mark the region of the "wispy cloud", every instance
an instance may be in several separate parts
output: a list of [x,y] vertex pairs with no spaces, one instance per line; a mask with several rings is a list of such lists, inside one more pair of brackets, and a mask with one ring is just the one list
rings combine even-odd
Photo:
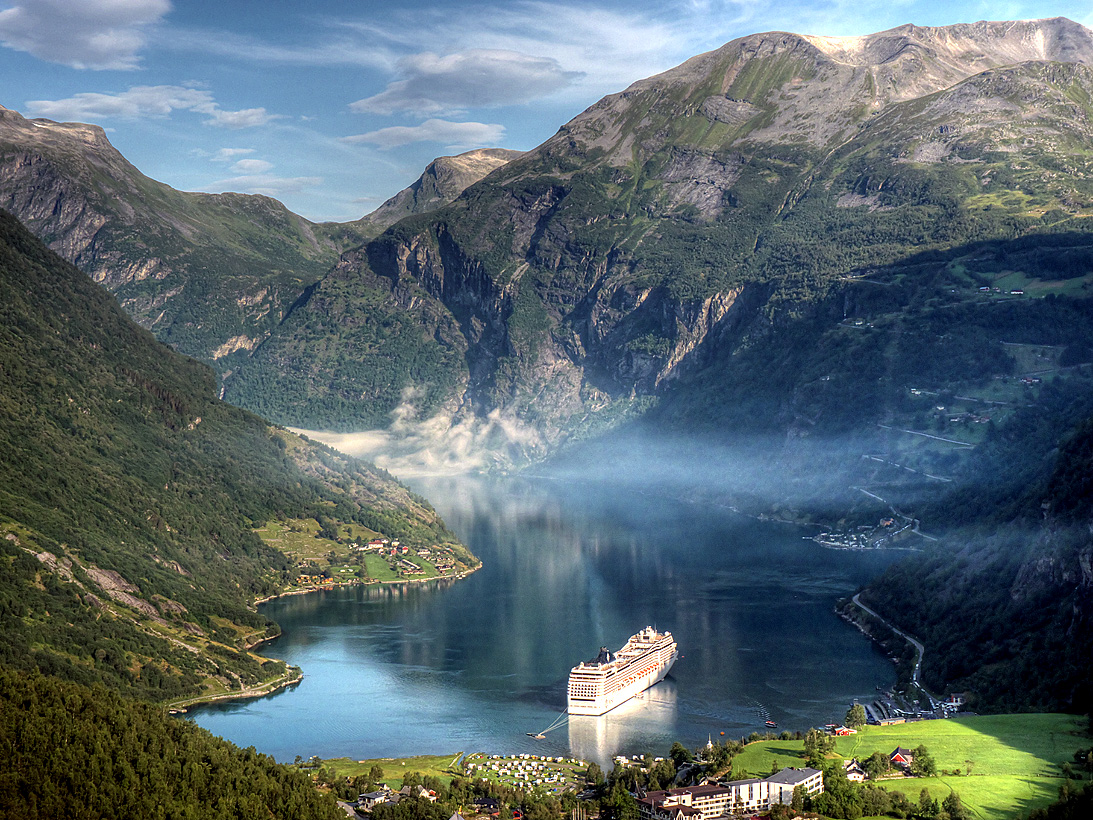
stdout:
[[[696,14],[687,3],[650,4],[645,8],[614,8],[588,3],[527,1],[526,2],[450,4],[368,12],[367,18],[350,14],[300,19],[300,35],[286,45],[226,31],[173,27],[156,37],[157,48],[210,54],[246,62],[309,66],[351,65],[380,71],[392,77],[386,90],[357,101],[358,110],[383,113],[411,111],[433,117],[479,105],[509,104],[561,93],[581,98],[618,89],[635,80],[668,68],[699,51],[721,44],[723,35],[752,13],[752,4],[766,0],[715,3],[719,8],[696,26]],[[445,86],[437,90],[423,88],[427,79]],[[459,71],[474,73],[460,78]]]
[[356,112],[388,114],[406,112],[421,116],[458,113],[474,108],[523,103],[551,93],[569,84],[579,77],[580,73],[563,70],[555,59],[529,56],[508,50],[474,49],[444,56],[426,51],[400,60],[399,69],[404,78],[391,83],[382,93],[352,103],[349,108]]
[[231,170],[239,174],[264,174],[269,171],[274,167],[273,163],[259,159],[243,159],[237,161],[231,166]]
[[211,157],[211,161],[218,162],[228,162],[233,161],[237,158],[243,156],[247,156],[256,152],[254,148],[221,148]]
[[694,29],[666,15],[662,17],[650,11],[638,9],[616,10],[583,3],[549,2],[515,2],[495,5],[481,4],[394,13],[382,19],[359,24],[347,20],[343,25],[384,43],[388,49],[456,56],[467,52],[509,52],[531,59],[548,59],[567,81],[541,90],[540,95],[564,88],[578,88],[587,83],[611,88],[673,65],[682,53],[689,56],[689,42],[694,38]]
[[238,129],[262,126],[278,119],[283,119],[285,115],[274,114],[268,113],[264,107],[245,109],[234,111],[227,111],[214,107],[201,112],[209,115],[211,119],[205,120],[206,124],[232,129]]
[[453,122],[436,119],[430,119],[416,126],[393,126],[358,135],[344,137],[342,141],[350,144],[365,143],[373,144],[383,148],[392,148],[418,142],[430,142],[444,144],[447,150],[468,150],[478,147],[491,147],[502,143],[506,131],[503,125],[472,122]]
[[66,99],[29,101],[26,108],[34,115],[56,120],[95,121],[117,118],[131,119],[152,118],[165,118],[175,111],[191,111],[208,116],[205,124],[232,129],[261,126],[283,116],[269,113],[262,107],[237,111],[227,111],[220,108],[209,91],[185,86],[162,85],[158,86],[134,86],[125,92],[114,94],[91,92],[80,93]]
[[281,198],[287,194],[295,194],[316,189],[324,183],[323,178],[314,176],[287,177],[269,173],[275,168],[275,163],[264,159],[250,157],[256,150],[249,148],[222,148],[207,158],[214,163],[230,163],[229,169],[235,176],[217,180],[195,190],[207,193],[233,192],[259,194],[277,198]]
[[160,21],[171,8],[170,0],[20,0],[0,13],[0,41],[7,47],[30,53],[41,59],[83,69],[135,69],[140,63],[139,53],[146,43],[148,27]]
[[306,27],[299,32],[297,41],[289,44],[267,42],[253,35],[214,29],[180,26],[157,32],[154,42],[157,47],[169,51],[207,54],[250,63],[273,64],[306,67],[325,67],[341,65],[392,71],[403,51],[394,50],[379,38],[365,35],[353,28],[348,28],[337,22],[330,21],[309,37]]
[[320,187],[324,181],[322,177],[305,176],[301,177],[283,177],[266,174],[246,174],[239,176],[215,181],[196,190],[208,193],[232,192],[259,194],[276,198],[280,198],[288,194],[294,194]]

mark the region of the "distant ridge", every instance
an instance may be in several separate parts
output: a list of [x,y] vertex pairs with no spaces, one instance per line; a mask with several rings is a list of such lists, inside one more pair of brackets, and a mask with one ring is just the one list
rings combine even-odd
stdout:
[[[747,120],[765,114],[748,138],[770,143],[791,139],[822,145],[846,135],[846,129],[890,104],[919,98],[945,89],[986,70],[1032,61],[1050,61],[1093,65],[1093,32],[1065,17],[1040,20],[1008,22],[981,22],[942,27],[921,27],[908,24],[887,31],[855,37],[824,37],[781,32],[769,32],[745,36],[660,74],[634,83],[623,92],[606,97],[563,127],[563,133],[544,144],[543,148],[574,135],[608,149],[613,162],[625,161],[628,143],[613,123],[624,123],[629,100],[651,93],[694,94],[703,88],[711,95],[698,101],[707,113],[721,109],[723,99],[749,107]],[[776,86],[780,93],[776,99],[768,94]]]
[[439,157],[429,164],[421,176],[413,184],[386,201],[377,209],[361,219],[360,223],[386,228],[405,216],[432,211],[452,201],[467,188],[498,168],[523,154],[519,151],[498,148],[475,149],[455,156]]
[[102,127],[25,118],[8,108],[0,111],[0,203],[54,250],[114,293],[135,320],[184,353],[212,362],[255,347],[267,336],[302,293],[332,266],[341,250],[363,241],[363,236],[349,228],[313,224],[270,197],[235,193],[213,194],[178,191],[141,173],[110,143]]

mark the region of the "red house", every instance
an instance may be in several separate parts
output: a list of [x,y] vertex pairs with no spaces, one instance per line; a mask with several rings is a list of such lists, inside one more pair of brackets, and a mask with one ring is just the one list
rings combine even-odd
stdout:
[[912,751],[901,747],[897,747],[890,755],[890,763],[901,768],[909,769],[912,764],[913,756]]

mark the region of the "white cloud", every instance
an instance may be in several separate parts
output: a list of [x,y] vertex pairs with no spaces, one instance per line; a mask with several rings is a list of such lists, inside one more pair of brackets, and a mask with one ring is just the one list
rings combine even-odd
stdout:
[[255,149],[251,148],[220,148],[217,152],[211,159],[211,161],[218,162],[230,162],[241,156],[246,156],[255,153]]
[[0,12],[0,41],[7,47],[30,53],[39,58],[83,69],[134,69],[139,63],[138,53],[146,42],[146,29],[159,21],[171,8],[170,0],[19,0],[13,5]]
[[168,116],[173,110],[203,109],[215,105],[211,93],[205,90],[176,86],[135,86],[120,94],[107,94],[92,92],[80,93],[66,99],[28,101],[27,106],[31,114],[57,120],[79,120],[83,121],[116,118],[160,118]]
[[264,174],[247,174],[240,176],[216,181],[200,188],[200,192],[217,193],[229,191],[244,193],[260,194],[280,199],[287,194],[293,194],[320,187],[324,181],[322,177],[281,177]]
[[544,444],[538,432],[496,408],[483,418],[468,414],[451,415],[443,412],[422,420],[418,411],[419,390],[403,388],[401,402],[390,414],[391,423],[388,429],[353,433],[338,433],[302,430],[293,431],[338,449],[349,455],[365,458],[403,478],[442,475],[456,475],[487,470],[493,467],[525,463],[534,455],[542,453]]
[[273,168],[273,164],[267,161],[258,159],[244,159],[236,162],[232,165],[231,170],[239,174],[246,174],[250,175],[257,174],[264,174]]
[[209,91],[191,87],[163,85],[159,86],[135,86],[120,94],[108,94],[93,92],[80,93],[66,99],[28,101],[27,108],[33,115],[57,120],[92,121],[115,118],[137,119],[142,118],[165,118],[175,110],[191,111],[208,116],[204,124],[234,129],[264,125],[282,116],[267,113],[264,108],[246,109],[239,111],[226,111],[220,108]]
[[418,126],[393,126],[362,134],[343,138],[342,141],[348,143],[369,143],[385,148],[392,148],[416,142],[427,142],[442,143],[450,150],[469,150],[476,147],[497,146],[505,137],[505,127],[499,124],[487,124],[475,122],[453,122],[431,118]]
[[445,56],[424,52],[404,58],[398,65],[405,78],[392,83],[382,93],[351,103],[352,111],[387,114],[403,111],[421,115],[451,114],[473,108],[522,103],[551,93],[571,83],[580,74],[563,70],[555,59],[529,56],[509,50],[472,49]]
[[284,118],[284,115],[269,114],[264,107],[232,111],[225,111],[218,108],[214,108],[202,113],[208,113],[211,118],[206,120],[206,124],[233,129],[238,129],[265,125],[276,119]]

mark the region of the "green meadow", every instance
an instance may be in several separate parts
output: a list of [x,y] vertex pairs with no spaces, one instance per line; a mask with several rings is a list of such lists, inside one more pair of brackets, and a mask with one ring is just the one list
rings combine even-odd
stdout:
[[[918,722],[886,727],[866,727],[857,734],[837,739],[832,759],[866,758],[877,750],[889,755],[897,746],[911,749],[924,744],[937,764],[938,776],[927,778],[894,777],[879,782],[887,790],[903,792],[915,802],[924,786],[939,801],[956,790],[972,816],[984,820],[1003,820],[1055,801],[1062,781],[1061,764],[1072,760],[1073,751],[1090,745],[1086,719],[1062,714],[1016,714]],[[734,772],[766,776],[774,765],[804,767],[803,741],[772,740],[749,744],[734,760]]]
[[[301,562],[313,561],[325,566],[328,562],[331,551],[339,558],[346,558],[351,552],[346,544],[319,536],[321,526],[316,519],[293,519],[282,521],[273,519],[255,530],[256,534],[268,544],[287,554],[295,560]],[[357,524],[339,524],[339,535],[348,541],[358,541],[365,542],[381,535],[377,532]]]
[[455,753],[441,756],[419,756],[403,758],[385,758],[356,761],[349,758],[334,758],[322,760],[322,765],[341,777],[354,777],[367,775],[373,766],[378,766],[384,771],[382,781],[394,790],[401,788],[405,774],[412,772],[436,777],[447,784],[459,773],[453,767],[463,753]]

